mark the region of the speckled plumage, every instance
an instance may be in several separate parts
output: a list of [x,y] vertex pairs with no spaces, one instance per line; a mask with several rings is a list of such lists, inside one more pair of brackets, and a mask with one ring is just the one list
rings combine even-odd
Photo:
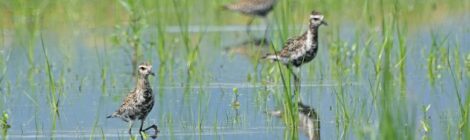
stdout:
[[319,27],[323,24],[327,23],[323,20],[323,16],[318,12],[313,11],[309,19],[309,27],[307,31],[306,31],[300,36],[293,38],[288,39],[283,48],[280,52],[273,54],[269,54],[263,57],[263,58],[281,62],[286,65],[292,65],[296,67],[299,67],[304,64],[309,62],[315,58],[318,50],[318,33]]
[[156,125],[153,125],[148,128],[144,130],[142,129],[143,123],[148,115],[152,109],[154,105],[154,98],[150,84],[148,78],[149,75],[155,75],[151,70],[152,66],[148,64],[139,65],[138,70],[137,81],[135,89],[130,92],[128,96],[124,98],[123,102],[119,108],[113,113],[106,118],[119,118],[126,122],[129,122],[129,133],[131,136],[131,129],[133,125],[133,122],[137,120],[141,120],[141,125],[139,131],[144,131],[150,128],[154,128],[157,133],[158,131]]
[[137,120],[141,120],[146,118],[146,117],[153,107],[154,103],[154,101],[151,87],[148,85],[148,81],[144,79],[139,79],[139,83],[143,82],[147,85],[136,88],[132,91],[130,93],[124,100],[122,104],[118,110],[114,113],[112,115],[113,117],[117,117],[127,122]]

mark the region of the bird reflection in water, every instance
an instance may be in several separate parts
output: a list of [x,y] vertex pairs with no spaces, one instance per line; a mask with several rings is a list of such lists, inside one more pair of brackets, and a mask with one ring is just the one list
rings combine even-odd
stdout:
[[[314,108],[304,104],[302,102],[298,102],[299,127],[300,131],[301,132],[303,133],[307,136],[309,140],[320,140],[320,120],[317,113]],[[275,110],[277,111],[268,112],[269,115],[281,118],[283,113],[279,110]]]

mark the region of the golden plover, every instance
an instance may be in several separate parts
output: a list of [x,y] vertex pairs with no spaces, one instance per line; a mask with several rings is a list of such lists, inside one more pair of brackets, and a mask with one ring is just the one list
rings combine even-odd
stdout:
[[[300,36],[293,38],[288,39],[284,46],[282,50],[273,54],[268,54],[262,57],[265,59],[267,59],[280,62],[287,66],[294,75],[294,81],[296,85],[296,90],[298,91],[300,87],[300,80],[297,75],[300,66],[309,62],[314,59],[317,53],[318,49],[318,30],[321,25],[327,25],[326,21],[324,20],[324,16],[320,13],[313,10],[309,17],[309,26],[307,31]],[[296,72],[292,72],[291,66],[294,66]]]
[[148,78],[149,75],[155,75],[152,71],[152,66],[148,64],[143,64],[138,66],[137,83],[135,89],[131,91],[129,95],[125,98],[122,104],[117,111],[106,117],[109,118],[119,118],[124,121],[129,123],[129,129],[128,131],[129,135],[132,135],[131,131],[134,121],[141,120],[141,124],[139,132],[144,132],[152,128],[155,130],[155,135],[159,131],[157,126],[155,124],[143,130],[143,124],[147,116],[152,109],[154,105],[154,98],[150,84]]

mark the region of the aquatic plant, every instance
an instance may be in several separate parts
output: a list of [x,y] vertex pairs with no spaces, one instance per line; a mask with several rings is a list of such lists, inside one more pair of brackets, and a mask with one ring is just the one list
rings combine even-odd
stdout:
[[0,119],[0,127],[1,131],[2,139],[6,139],[8,129],[11,127],[8,123],[9,118],[9,114],[8,116],[7,112],[4,111],[2,114],[1,118]]

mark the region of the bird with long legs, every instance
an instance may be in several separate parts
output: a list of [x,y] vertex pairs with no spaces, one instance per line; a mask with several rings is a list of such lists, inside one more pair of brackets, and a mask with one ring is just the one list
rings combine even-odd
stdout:
[[155,76],[152,70],[152,66],[148,64],[142,64],[138,66],[137,82],[135,89],[130,92],[121,105],[116,111],[106,118],[119,118],[124,121],[129,123],[129,127],[128,132],[132,138],[132,127],[134,124],[134,122],[140,120],[141,122],[139,132],[141,138],[143,138],[142,133],[150,129],[154,129],[156,134],[151,137],[155,137],[159,131],[157,125],[154,124],[144,129],[143,128],[144,122],[146,118],[152,109],[154,105],[154,96],[148,79],[149,75]]
[[308,30],[306,31],[300,36],[288,39],[283,48],[280,52],[277,52],[263,56],[263,59],[266,59],[274,61],[278,61],[283,64],[286,65],[289,70],[293,75],[295,88],[294,94],[300,93],[300,77],[299,79],[300,71],[300,66],[307,63],[311,61],[316,57],[318,50],[319,45],[318,44],[318,33],[320,25],[327,25],[327,23],[324,19],[324,15],[316,11],[312,11],[309,17],[309,23]]

